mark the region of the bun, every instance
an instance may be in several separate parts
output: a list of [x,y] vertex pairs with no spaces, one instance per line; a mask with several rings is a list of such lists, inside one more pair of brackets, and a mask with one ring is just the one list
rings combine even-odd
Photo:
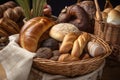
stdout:
[[120,5],[117,5],[114,9],[120,12]]
[[37,53],[36,56],[37,57],[49,59],[50,58],[53,56],[52,51],[50,48],[42,47],[44,48],[40,48],[35,52]]
[[79,58],[77,57],[72,56],[68,53],[64,54],[61,54],[58,60],[58,61],[62,62],[75,61],[79,60]]
[[105,53],[105,52],[102,46],[95,42],[90,42],[92,41],[88,42],[88,45],[87,46],[89,54],[93,57],[99,56],[100,55],[104,53]]
[[104,22],[106,22],[108,15],[106,12],[102,12],[102,18]]
[[90,35],[88,33],[84,32],[78,37],[77,41],[76,39],[73,45],[72,52],[71,50],[71,55],[76,57],[80,57],[83,51],[83,50],[87,43],[90,39]]
[[52,38],[48,38],[50,39],[47,39],[41,42],[41,47],[47,47],[53,50],[58,50],[59,49],[59,45],[58,41]]
[[[25,23],[25,26],[24,24],[23,28],[20,33],[20,38],[19,39],[21,47],[27,49],[28,51],[35,52],[38,46],[38,42],[43,33],[49,29],[53,24],[54,26],[54,21],[53,21],[50,19],[46,17],[38,17],[34,18],[31,18],[33,19]],[[38,21],[33,21],[36,20]]]
[[113,8],[111,8],[107,8],[102,11],[108,14],[112,9]]
[[107,23],[110,23],[116,25],[120,25],[120,12],[119,11],[112,9],[114,10],[111,10],[108,14]]
[[63,41],[64,36],[69,33],[73,32],[78,33],[80,32],[78,28],[72,24],[68,23],[61,23],[54,25],[51,29],[49,34],[50,34],[51,37],[59,41]]
[[78,38],[79,34],[73,33],[69,33],[67,34],[66,34],[60,47],[59,50],[60,53],[67,53],[72,49],[74,41]]

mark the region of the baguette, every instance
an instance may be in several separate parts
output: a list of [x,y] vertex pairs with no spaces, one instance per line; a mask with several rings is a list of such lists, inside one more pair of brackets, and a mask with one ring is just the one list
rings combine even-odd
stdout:
[[73,46],[71,53],[71,55],[76,57],[80,57],[82,53],[84,48],[89,40],[90,40],[90,35],[88,33],[84,32],[83,32],[74,43]]
[[73,33],[69,33],[66,35],[65,36],[59,50],[60,53],[67,53],[72,49],[74,41],[78,38],[79,34]]

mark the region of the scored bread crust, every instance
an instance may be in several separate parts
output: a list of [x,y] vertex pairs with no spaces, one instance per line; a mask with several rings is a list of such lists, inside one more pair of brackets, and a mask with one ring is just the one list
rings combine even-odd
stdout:
[[[20,32],[20,41],[19,39],[21,47],[27,49],[28,51],[35,52],[37,48],[38,42],[43,33],[48,30],[51,26],[55,24],[54,21],[53,21],[50,19],[46,17],[37,17],[37,19],[35,18],[33,18],[33,21],[36,20],[38,21],[33,22],[35,24],[32,24],[32,22],[31,20],[26,23],[23,27],[22,32]],[[28,25],[29,24],[28,28],[26,25]]]
[[59,41],[63,41],[64,36],[69,33],[74,32],[75,33],[79,33],[80,31],[77,27],[72,24],[68,23],[60,23],[55,25],[51,28],[51,29],[49,33],[50,36],[55,39]]

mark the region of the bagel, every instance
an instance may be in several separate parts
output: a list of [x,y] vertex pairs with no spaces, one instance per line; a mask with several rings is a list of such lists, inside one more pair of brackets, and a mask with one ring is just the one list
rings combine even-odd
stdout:
[[58,17],[57,21],[59,22],[57,23],[61,23],[61,22],[74,24],[79,30],[92,33],[91,31],[94,31],[90,29],[92,29],[90,26],[89,22],[90,20],[88,15],[83,8],[78,5],[70,5],[72,6],[65,7],[61,12]]

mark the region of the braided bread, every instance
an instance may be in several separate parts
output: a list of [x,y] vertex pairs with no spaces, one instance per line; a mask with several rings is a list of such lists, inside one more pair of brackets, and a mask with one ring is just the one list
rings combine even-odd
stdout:
[[3,13],[3,17],[8,18],[16,22],[20,20],[18,19],[22,19],[20,18],[23,17],[23,11],[21,7],[18,6],[14,8],[9,8]]

